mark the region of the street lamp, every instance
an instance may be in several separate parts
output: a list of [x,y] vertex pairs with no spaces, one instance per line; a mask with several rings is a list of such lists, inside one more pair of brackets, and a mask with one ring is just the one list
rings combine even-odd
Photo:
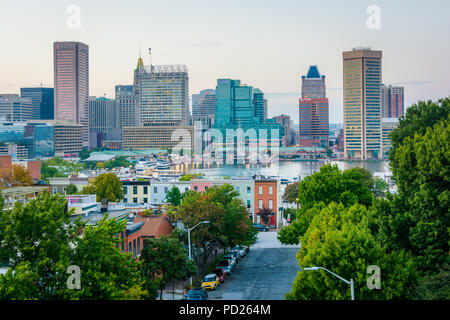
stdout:
[[355,300],[354,293],[354,284],[353,279],[350,279],[350,281],[347,280],[334,273],[327,269],[322,267],[308,267],[310,268],[305,268],[302,270],[311,271],[319,270],[321,269],[326,271],[330,273],[336,277],[343,281],[347,284],[350,285],[351,293],[351,300]]
[[[193,227],[191,228],[187,228],[188,234],[188,240],[189,256],[189,260],[192,260],[191,253],[191,246],[190,235],[190,231],[197,227],[198,225],[206,223],[210,223],[210,221],[201,221]],[[190,277],[190,284],[192,287],[192,274]]]

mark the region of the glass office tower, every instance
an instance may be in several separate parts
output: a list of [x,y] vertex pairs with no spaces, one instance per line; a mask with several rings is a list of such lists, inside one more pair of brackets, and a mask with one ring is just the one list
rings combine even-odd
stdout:
[[21,97],[27,98],[31,98],[32,102],[32,120],[50,120],[54,119],[54,89],[45,87],[28,87],[26,88],[21,88],[20,93]]

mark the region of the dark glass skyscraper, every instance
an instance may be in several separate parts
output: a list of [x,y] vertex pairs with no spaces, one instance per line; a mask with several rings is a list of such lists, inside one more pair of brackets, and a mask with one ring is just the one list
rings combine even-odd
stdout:
[[54,88],[38,87],[30,87],[28,88],[21,88],[20,93],[21,97],[26,98],[31,98],[32,102],[32,120],[54,120]]

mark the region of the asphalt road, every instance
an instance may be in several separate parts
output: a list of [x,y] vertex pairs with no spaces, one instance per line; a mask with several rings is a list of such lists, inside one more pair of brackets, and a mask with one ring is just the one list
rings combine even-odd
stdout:
[[297,275],[297,271],[300,271],[296,257],[299,247],[281,245],[276,238],[277,232],[260,232],[258,235],[258,241],[251,247],[249,252],[237,265],[236,269],[228,279],[217,289],[208,293],[208,300],[283,300],[285,294],[291,290],[291,285]]

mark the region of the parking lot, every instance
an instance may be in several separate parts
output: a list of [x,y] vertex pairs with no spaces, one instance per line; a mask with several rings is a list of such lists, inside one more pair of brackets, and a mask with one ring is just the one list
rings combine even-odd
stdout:
[[259,232],[258,237],[258,241],[250,248],[250,252],[238,263],[236,268],[231,277],[225,280],[216,291],[209,291],[209,300],[283,300],[286,293],[290,291],[292,282],[293,282],[299,269],[296,258],[296,254],[299,250],[299,246],[287,246],[280,244],[276,237],[277,233],[273,231],[269,232]]

